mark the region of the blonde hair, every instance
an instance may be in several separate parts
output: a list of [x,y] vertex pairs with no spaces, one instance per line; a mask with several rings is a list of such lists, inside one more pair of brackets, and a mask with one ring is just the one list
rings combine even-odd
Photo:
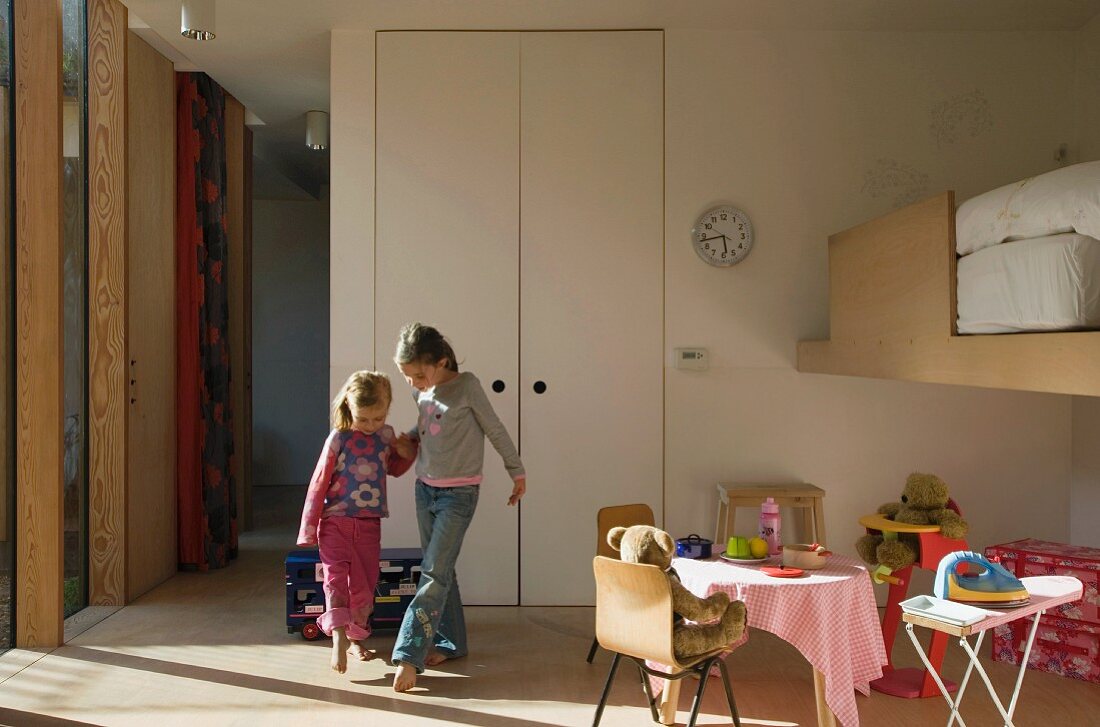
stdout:
[[452,347],[443,335],[436,328],[417,322],[403,326],[399,333],[399,339],[394,360],[399,364],[418,363],[436,365],[443,359],[447,359],[447,368],[455,372],[459,371],[458,363]]
[[351,429],[353,420],[349,404],[354,404],[357,408],[362,409],[373,407],[381,403],[388,407],[392,401],[392,390],[390,382],[386,374],[373,371],[359,371],[352,374],[344,384],[332,402],[332,427],[344,432]]

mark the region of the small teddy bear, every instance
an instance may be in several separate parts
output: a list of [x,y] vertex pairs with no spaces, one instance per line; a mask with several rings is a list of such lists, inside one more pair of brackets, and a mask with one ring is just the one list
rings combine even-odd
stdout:
[[701,599],[686,589],[671,568],[672,558],[675,552],[675,543],[669,534],[654,527],[645,525],[636,525],[628,528],[616,527],[608,531],[607,540],[612,548],[620,552],[621,561],[656,565],[667,573],[670,581],[674,613],[695,623],[686,624],[678,620],[673,631],[673,650],[677,659],[683,662],[739,640],[744,632],[746,621],[746,608],[742,601],[730,602],[727,593],[717,592]]
[[[877,509],[879,513],[897,522],[919,525],[939,525],[941,534],[948,539],[962,539],[968,531],[968,524],[959,514],[947,506],[949,498],[947,485],[938,476],[913,472],[907,479],[900,502],[885,503]],[[856,543],[857,552],[864,561],[873,566],[884,565],[894,571],[900,570],[914,563],[918,556],[918,539],[915,535],[900,533],[897,540],[884,540],[882,533],[868,534],[861,537]]]

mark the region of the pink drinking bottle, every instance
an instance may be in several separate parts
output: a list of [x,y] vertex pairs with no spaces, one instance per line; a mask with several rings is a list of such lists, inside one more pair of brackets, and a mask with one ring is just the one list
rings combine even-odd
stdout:
[[779,555],[781,546],[779,505],[769,496],[762,505],[759,520],[759,536],[767,542],[769,555]]

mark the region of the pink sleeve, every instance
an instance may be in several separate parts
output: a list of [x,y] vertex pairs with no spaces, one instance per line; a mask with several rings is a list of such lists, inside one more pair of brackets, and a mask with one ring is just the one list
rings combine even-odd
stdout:
[[414,464],[419,445],[419,440],[413,440],[414,453],[412,459],[403,459],[392,445],[392,440],[395,435],[392,429],[386,424],[388,430],[387,447],[384,455],[385,465],[387,475],[398,477],[404,474]]
[[325,494],[328,489],[335,466],[337,454],[337,431],[333,430],[327,438],[306,494],[297,542],[298,547],[317,544],[317,531],[319,522],[324,505]]
[[[387,474],[396,477],[400,476],[409,470],[415,461],[415,452],[412,458],[408,459],[403,459],[392,446],[387,449],[387,467],[386,465]],[[413,444],[416,448],[419,444],[414,441]]]

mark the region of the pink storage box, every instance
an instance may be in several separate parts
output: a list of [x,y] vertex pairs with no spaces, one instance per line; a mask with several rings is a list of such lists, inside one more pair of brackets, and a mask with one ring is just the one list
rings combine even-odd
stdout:
[[[1042,616],[1028,663],[1028,667],[1081,680],[1100,684],[1100,549],[1031,539],[987,547],[984,554],[989,558],[997,557],[1006,569],[1018,576],[1064,575],[1078,578],[1083,583],[1083,596],[1081,600],[1056,607]],[[1022,619],[993,629],[992,654],[994,660],[1012,664],[1019,664],[1031,624],[1031,619]]]
[[1060,575],[1077,577],[1083,583],[1083,596],[1081,600],[1060,606],[1046,616],[1054,616],[1094,624],[1100,624],[1100,549],[1029,539],[987,547],[984,554],[988,557],[999,557],[1002,565],[1018,577],[1029,576]]
[[[1033,646],[1028,661],[1028,667],[1070,678],[1100,684],[1100,626],[1043,615],[1041,619]],[[992,654],[994,660],[1010,664],[1019,664],[1031,624],[1031,619],[1021,619],[993,629]]]

